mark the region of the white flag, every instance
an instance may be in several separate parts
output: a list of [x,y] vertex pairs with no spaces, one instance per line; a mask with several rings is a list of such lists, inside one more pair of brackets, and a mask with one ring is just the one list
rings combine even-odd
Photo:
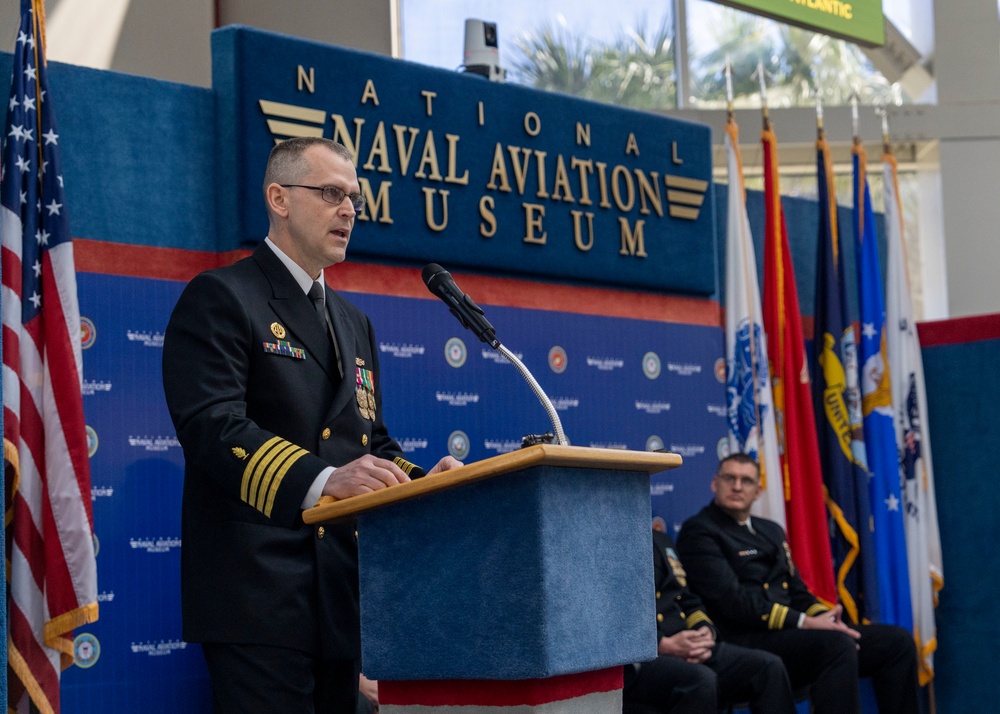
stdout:
[[925,684],[933,678],[933,654],[936,648],[935,606],[937,593],[943,586],[943,573],[927,415],[927,405],[921,351],[913,315],[912,301],[904,254],[903,229],[894,155],[883,155],[886,235],[888,247],[886,326],[901,482],[905,506],[904,521],[915,639],[918,649],[920,684]]
[[754,246],[746,210],[742,169],[738,146],[738,127],[731,119],[726,126],[726,143],[729,179],[726,266],[726,328],[727,398],[729,453],[747,453],[758,460],[764,489],[753,508],[753,513],[785,525],[785,504],[783,480],[779,457],[774,408],[766,349],[767,342],[763,327],[762,309]]

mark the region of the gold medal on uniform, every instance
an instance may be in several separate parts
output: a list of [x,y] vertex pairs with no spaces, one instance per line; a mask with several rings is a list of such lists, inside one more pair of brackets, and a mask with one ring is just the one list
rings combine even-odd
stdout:
[[357,389],[356,387],[356,398],[360,414],[365,418],[374,422],[376,409],[375,404],[373,378],[372,372],[357,365],[356,370]]
[[362,389],[359,387],[356,391],[356,399],[361,416],[366,419],[370,418],[367,412],[367,400]]

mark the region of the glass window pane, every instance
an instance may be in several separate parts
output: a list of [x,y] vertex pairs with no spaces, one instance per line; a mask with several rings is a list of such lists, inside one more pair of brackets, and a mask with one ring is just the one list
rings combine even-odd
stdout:
[[815,33],[705,0],[688,0],[688,25],[692,87],[692,105],[708,108],[724,107],[726,102],[724,72],[726,57],[730,58],[733,69],[734,104],[738,107],[760,107],[759,81],[753,74],[759,61],[767,73],[768,104],[773,107],[814,105],[818,90],[827,105],[848,104],[851,93],[856,89],[863,104],[893,103],[899,100],[898,93],[875,68],[856,44]]
[[464,57],[464,19],[473,18],[496,23],[500,66],[507,71],[507,81],[604,102],[644,109],[666,109],[676,107],[672,3],[646,0],[622,0],[614,4],[601,0],[505,0],[504,4],[479,0],[401,0],[403,58],[448,69],[459,69]]

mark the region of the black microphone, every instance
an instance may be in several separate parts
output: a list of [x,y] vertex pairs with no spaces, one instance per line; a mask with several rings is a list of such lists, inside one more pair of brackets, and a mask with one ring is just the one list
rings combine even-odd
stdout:
[[490,345],[495,349],[500,345],[500,341],[496,338],[494,328],[485,317],[482,309],[468,296],[459,289],[449,272],[436,263],[430,263],[422,270],[422,278],[431,293],[435,294],[448,305],[450,310],[464,327],[475,333],[480,340]]

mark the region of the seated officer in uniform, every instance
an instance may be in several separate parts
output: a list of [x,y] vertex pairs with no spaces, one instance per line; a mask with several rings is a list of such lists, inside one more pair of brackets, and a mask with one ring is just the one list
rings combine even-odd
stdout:
[[626,666],[623,699],[625,714],[711,714],[730,702],[747,701],[753,714],[789,714],[795,711],[788,677],[780,659],[769,653],[719,642],[716,629],[697,596],[687,589],[685,572],[673,549],[673,543],[666,534],[653,530],[654,579],[656,590],[658,657],[653,661]]
[[910,632],[892,625],[862,625],[852,628],[842,621],[840,604],[830,609],[809,591],[796,570],[783,528],[776,522],[750,515],[751,506],[760,493],[758,464],[746,454],[734,454],[722,460],[712,481],[713,501],[683,524],[676,546],[685,565],[690,587],[701,597],[726,641],[771,652],[782,658],[794,688],[809,686],[813,714],[856,714],[859,710],[858,675],[872,677],[880,714],[914,713],[918,711],[917,654]]

